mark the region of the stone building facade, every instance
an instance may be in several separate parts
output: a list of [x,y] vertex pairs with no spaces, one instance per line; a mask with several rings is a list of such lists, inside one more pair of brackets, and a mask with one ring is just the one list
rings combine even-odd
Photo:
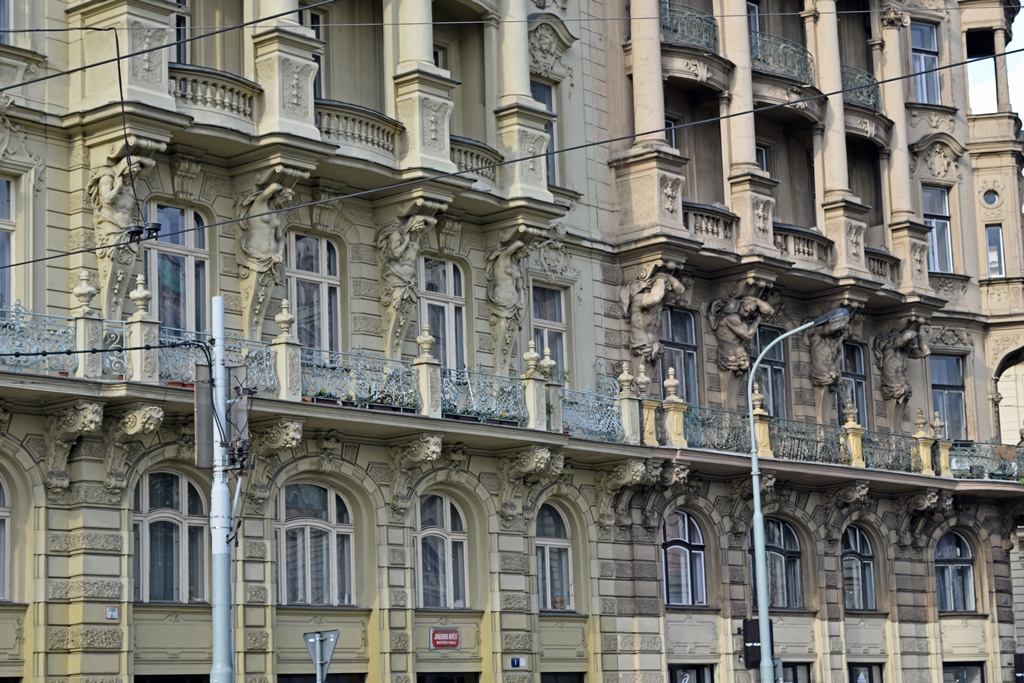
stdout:
[[[852,318],[790,339],[761,366],[753,408],[763,465],[776,653],[792,683],[1012,681],[1022,594],[1016,531],[1024,511],[1024,453],[1000,412],[999,379],[1022,361],[1021,122],[1010,109],[1005,51],[1017,2],[836,0],[349,0],[322,4],[283,0],[43,0],[1,5],[0,94],[0,679],[70,683],[205,681],[210,665],[209,550],[209,471],[196,466],[195,392],[209,388],[195,372],[209,340],[210,296],[225,297],[229,363],[244,368],[228,388],[249,410],[234,546],[234,665],[239,683],[300,682],[312,672],[302,633],[340,630],[331,671],[338,683],[750,683],[741,626],[752,615],[747,375],[754,355],[783,333],[840,305]],[[964,60],[993,54],[998,111],[971,113]]]

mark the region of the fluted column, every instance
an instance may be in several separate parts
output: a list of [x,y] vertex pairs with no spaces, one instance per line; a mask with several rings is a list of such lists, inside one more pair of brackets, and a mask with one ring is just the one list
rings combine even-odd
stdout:
[[1005,56],[1006,46],[1006,30],[998,27],[994,32],[995,70],[997,108],[998,112],[1012,112],[1012,107],[1009,96],[1007,61]]
[[816,26],[818,53],[817,63],[819,87],[824,93],[829,93],[824,113],[823,158],[824,200],[828,201],[841,198],[849,194],[849,182],[847,162],[845,125],[841,67],[839,55],[839,35],[835,0],[816,0],[817,13]]
[[633,0],[630,9],[630,18],[635,145],[648,144],[666,144],[664,92],[661,63],[661,29],[659,0]]
[[500,90],[498,106],[516,103],[525,100],[532,100],[530,85],[530,71],[528,11],[526,5],[526,0],[502,0],[502,19],[499,24],[499,84]]

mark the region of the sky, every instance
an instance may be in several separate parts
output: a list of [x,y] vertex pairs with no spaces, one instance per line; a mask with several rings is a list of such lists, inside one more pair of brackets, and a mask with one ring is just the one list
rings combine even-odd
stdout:
[[[976,114],[992,112],[996,111],[996,102],[993,60],[989,59],[968,66],[968,75],[970,86],[971,113]],[[1024,116],[1024,90],[1021,86],[1024,82],[1024,52],[1007,56],[1007,62],[1011,103],[1015,112]],[[1016,18],[1013,25],[1013,39],[1006,49],[1011,50],[1024,47],[1024,10]]]

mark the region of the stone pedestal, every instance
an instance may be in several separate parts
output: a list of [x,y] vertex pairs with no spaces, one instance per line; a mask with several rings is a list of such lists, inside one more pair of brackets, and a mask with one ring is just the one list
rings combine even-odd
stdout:
[[399,158],[399,166],[404,170],[408,169],[427,168],[442,172],[454,172],[456,168],[450,157],[450,121],[453,110],[451,93],[458,83],[448,77],[424,68],[418,68],[395,77],[397,117],[404,126],[403,143]]
[[832,272],[838,278],[851,277],[868,279],[872,277],[867,265],[864,249],[866,237],[866,227],[865,218],[869,209],[849,199],[840,199],[822,204],[824,216],[824,234],[834,242],[835,265]]
[[547,110],[525,104],[511,104],[495,110],[497,130],[498,151],[507,159],[524,158],[521,162],[501,166],[496,170],[501,195],[509,198],[528,197],[550,202],[553,198],[548,188],[547,157],[543,156],[547,150],[550,137],[545,128],[554,116]]
[[315,124],[313,104],[313,82],[317,67],[310,54],[322,50],[320,42],[296,32],[283,28],[273,28],[253,36],[256,79],[265,91],[264,110],[258,120],[258,131],[260,135],[286,133],[319,140],[321,136]]
[[893,252],[901,261],[898,286],[899,291],[906,295],[934,294],[929,282],[928,271],[928,240],[929,227],[915,220],[908,220],[891,225]]
[[665,232],[682,235],[685,228],[681,199],[683,192],[684,168],[688,160],[670,148],[663,146],[652,145],[646,147],[634,148],[610,162],[616,174],[616,183],[620,205],[621,239],[633,239]]
[[743,173],[729,178],[731,193],[731,206],[733,211],[740,216],[737,238],[737,249],[740,253],[778,256],[779,250],[774,246],[773,221],[775,201],[773,192],[779,182],[757,173]]
[[271,348],[275,353],[274,363],[278,381],[278,392],[276,398],[291,401],[300,401],[302,397],[302,373],[301,360],[302,346],[298,339],[289,333],[283,333],[273,339],[271,343]]

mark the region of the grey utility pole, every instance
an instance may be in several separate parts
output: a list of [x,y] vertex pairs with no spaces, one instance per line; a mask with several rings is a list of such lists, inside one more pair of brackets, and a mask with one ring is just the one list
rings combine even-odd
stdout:
[[231,545],[229,541],[231,530],[231,498],[228,484],[227,429],[227,404],[225,358],[225,331],[224,300],[222,296],[215,296],[212,301],[213,345],[212,369],[213,387],[213,479],[210,498],[210,515],[212,610],[212,662],[210,683],[233,683],[233,664],[231,618],[232,611],[231,560]]

